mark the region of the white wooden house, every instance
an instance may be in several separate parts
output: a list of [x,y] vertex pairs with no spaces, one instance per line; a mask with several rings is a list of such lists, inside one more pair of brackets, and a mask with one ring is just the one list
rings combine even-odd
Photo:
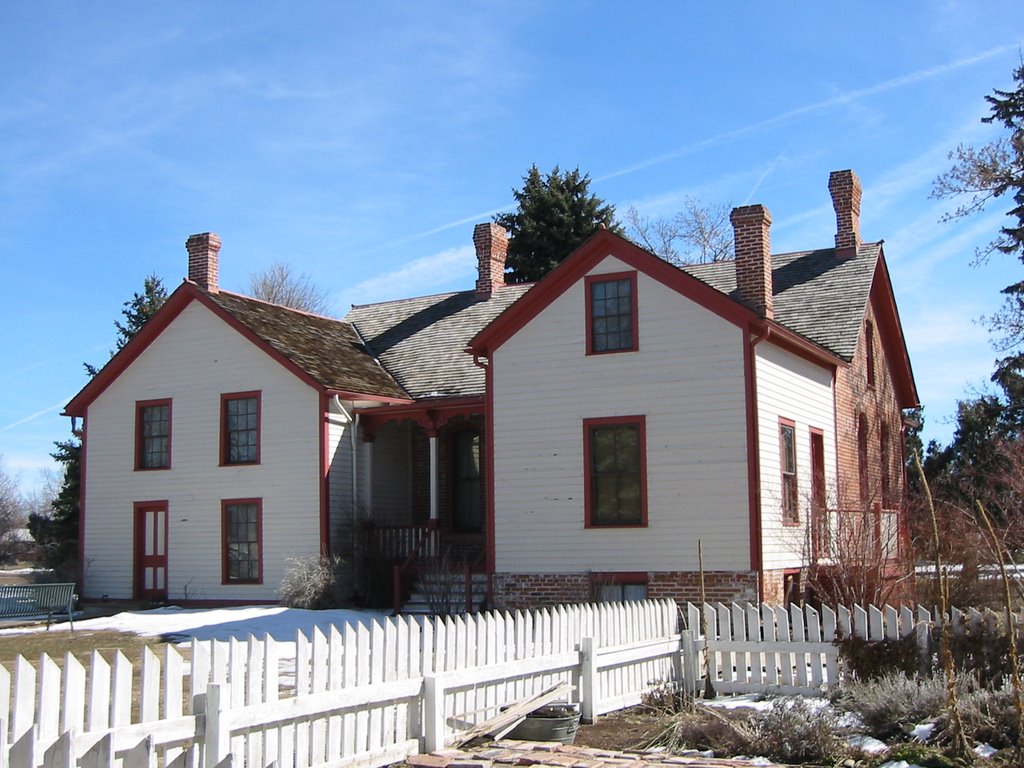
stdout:
[[860,181],[846,170],[829,178],[838,225],[835,247],[772,256],[769,245],[770,213],[761,205],[735,209],[736,260],[677,268],[610,232],[600,231],[535,286],[503,284],[507,234],[494,223],[475,227],[479,277],[474,290],[353,307],[344,320],[313,316],[218,289],[218,238],[213,234],[191,236],[189,278],[135,339],[67,406],[67,414],[85,419],[85,476],[81,536],[85,595],[232,602],[272,600],[290,559],[334,550],[353,564],[359,590],[403,593],[425,554],[447,553],[447,570],[485,575],[491,605],[511,607],[640,595],[696,599],[700,539],[709,598],[780,598],[797,589],[801,573],[822,556],[822,542],[847,517],[872,530],[881,557],[895,556],[902,500],[902,413],[918,401],[881,244],[860,242]]

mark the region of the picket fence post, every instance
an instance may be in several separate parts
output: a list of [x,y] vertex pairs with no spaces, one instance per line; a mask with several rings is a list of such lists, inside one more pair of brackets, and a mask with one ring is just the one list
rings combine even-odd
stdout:
[[598,670],[594,638],[590,636],[581,638],[580,647],[580,698],[581,720],[586,723],[594,723],[596,714],[598,695]]
[[424,696],[424,728],[423,732],[424,744],[424,751],[429,753],[444,747],[445,720],[444,715],[444,689],[442,677],[437,674],[429,674],[424,676],[423,690]]
[[230,686],[223,683],[210,683],[207,688],[205,707],[206,725],[204,734],[205,748],[205,768],[215,768],[230,755],[230,738],[229,717],[227,709],[230,704]]

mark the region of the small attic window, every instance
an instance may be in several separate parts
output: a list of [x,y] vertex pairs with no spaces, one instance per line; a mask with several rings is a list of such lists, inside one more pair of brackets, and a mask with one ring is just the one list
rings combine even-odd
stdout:
[[874,345],[874,331],[872,321],[866,321],[865,328],[866,375],[866,380],[868,388],[874,388],[875,384],[875,368]]

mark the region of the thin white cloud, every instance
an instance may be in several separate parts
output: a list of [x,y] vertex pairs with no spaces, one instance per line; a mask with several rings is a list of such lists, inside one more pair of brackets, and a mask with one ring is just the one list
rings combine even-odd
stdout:
[[41,417],[57,411],[63,408],[70,400],[72,396],[68,396],[57,403],[40,410],[12,423],[0,428],[0,432],[5,432],[33,421]]
[[455,281],[471,276],[476,254],[471,246],[450,249],[406,263],[398,269],[356,284],[342,294],[340,302],[345,309],[351,303],[365,304],[411,296],[426,295],[449,286]]
[[1014,43],[995,47],[977,54],[896,77],[864,88],[837,93],[828,98],[797,107],[768,118],[714,135],[682,147],[598,177],[594,181],[603,181],[629,174],[753,134],[789,121],[820,111],[849,104],[860,100],[937,77],[978,63],[1016,49],[1018,44]]

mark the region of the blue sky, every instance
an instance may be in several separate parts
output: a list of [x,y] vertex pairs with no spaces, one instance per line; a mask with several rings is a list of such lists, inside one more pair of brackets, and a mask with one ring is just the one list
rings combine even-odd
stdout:
[[1024,10],[1015,2],[713,3],[552,1],[548,2],[372,3],[2,3],[0,14],[0,261],[7,279],[0,281],[0,455],[26,488],[37,484],[54,441],[69,435],[62,407],[86,382],[81,363],[106,361],[122,304],[154,272],[173,290],[186,273],[185,238],[193,232],[214,231],[222,236],[221,287],[245,292],[250,274],[280,260],[315,278],[340,316],[351,304],[473,286],[472,226],[506,207],[528,166],[580,168],[592,175],[594,192],[624,212],[631,204],[647,215],[671,215],[689,194],[711,203],[764,203],[771,210],[773,251],[831,246],[835,226],[826,184],[830,170],[854,168],[864,183],[862,230],[867,241],[883,238],[930,436],[948,440],[956,401],[986,383],[996,354],[978,317],[996,308],[999,288],[1019,279],[1020,263],[1008,259],[972,269],[973,250],[996,232],[1007,204],[959,224],[938,223],[949,203],[929,199],[931,184],[958,142],[982,143],[995,135],[979,122],[992,87],[1009,88],[1024,36]]

